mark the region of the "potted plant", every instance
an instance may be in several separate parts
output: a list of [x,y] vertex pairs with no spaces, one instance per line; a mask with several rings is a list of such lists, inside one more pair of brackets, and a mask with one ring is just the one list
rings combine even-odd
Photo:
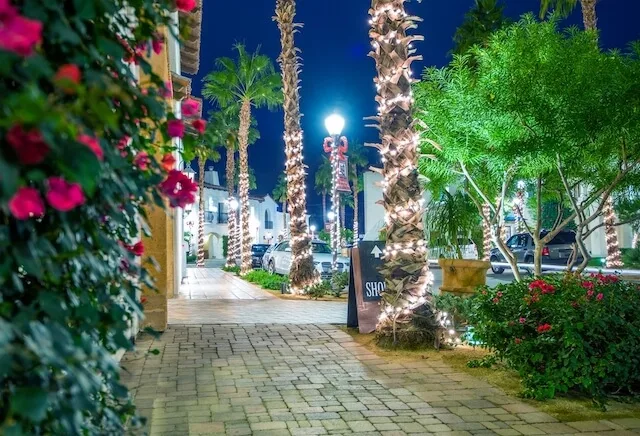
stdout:
[[438,261],[443,273],[443,282],[440,288],[441,292],[460,293],[473,293],[476,288],[486,284],[486,275],[491,263],[477,259],[479,254],[476,247],[483,245],[471,241],[482,240],[480,219],[474,204],[462,190],[452,193],[442,189],[441,194],[429,203],[427,208],[425,229],[427,233],[430,247],[434,247],[432,253],[439,257]]

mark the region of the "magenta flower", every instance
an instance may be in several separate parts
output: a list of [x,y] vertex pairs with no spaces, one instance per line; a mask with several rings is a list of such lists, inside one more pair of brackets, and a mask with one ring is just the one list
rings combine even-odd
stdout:
[[104,161],[104,152],[97,138],[86,134],[82,134],[78,136],[77,141],[87,146],[90,150],[94,152],[99,161]]
[[181,107],[182,115],[186,117],[194,116],[198,113],[200,106],[199,102],[193,99],[189,98],[182,102]]
[[174,119],[167,122],[167,127],[168,133],[171,138],[184,138],[185,128],[183,121],[179,119]]
[[18,189],[18,190],[9,201],[8,205],[11,213],[17,220],[25,220],[37,216],[42,216],[45,211],[45,206],[41,196],[37,189],[29,187],[23,187]]
[[18,14],[17,10],[11,6],[7,0],[0,0],[0,49],[7,51],[13,52],[24,57],[29,56],[33,53],[35,46],[39,44],[42,40],[42,22],[27,18]]
[[14,125],[7,133],[6,137],[7,141],[16,153],[21,164],[28,165],[38,164],[43,161],[50,149],[48,145],[44,140],[40,131],[36,129],[26,130],[20,125]]
[[47,202],[55,209],[62,212],[67,212],[81,205],[85,202],[85,197],[80,185],[76,183],[70,183],[61,177],[51,177],[47,180],[48,186],[48,190],[46,194]]

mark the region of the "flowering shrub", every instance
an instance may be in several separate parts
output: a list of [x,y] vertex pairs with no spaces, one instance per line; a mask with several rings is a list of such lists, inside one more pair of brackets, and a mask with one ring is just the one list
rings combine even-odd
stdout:
[[[147,59],[162,51],[164,36],[158,33],[171,20],[170,9],[193,10],[194,0],[0,0],[0,143],[0,396],[0,434],[121,434],[137,421],[127,390],[119,381],[119,368],[112,354],[131,345],[126,333],[133,320],[142,316],[141,286],[154,286],[140,261],[145,249],[139,238],[147,204],[164,205],[166,196],[172,206],[182,206],[194,201],[196,185],[174,168],[172,137],[182,137],[184,125],[169,112],[170,87],[154,74]],[[132,67],[139,68],[144,84],[138,84]]]
[[600,401],[608,394],[622,391],[633,392],[640,388],[640,293],[638,285],[620,281],[616,276],[595,275],[585,278],[568,275],[546,277],[542,280],[500,285],[493,289],[485,288],[472,297],[466,307],[468,321],[474,328],[474,339],[494,351],[497,358],[503,359],[520,374],[528,395],[539,399],[552,398],[558,393],[578,391]]

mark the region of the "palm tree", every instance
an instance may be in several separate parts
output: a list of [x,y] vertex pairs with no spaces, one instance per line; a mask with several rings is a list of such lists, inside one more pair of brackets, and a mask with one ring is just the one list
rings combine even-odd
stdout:
[[486,42],[490,35],[504,26],[508,21],[504,15],[504,5],[497,0],[475,0],[474,6],[465,16],[463,24],[457,29],[453,39],[455,44],[452,54],[466,54],[472,46]]
[[[340,196],[340,223],[345,230],[347,228],[346,221],[346,207],[354,208],[354,198],[352,193],[343,192],[339,194]],[[337,234],[342,235],[343,233],[340,228]],[[343,242],[345,241],[340,241]]]
[[361,170],[367,167],[368,161],[367,151],[363,144],[356,142],[349,148],[349,177],[351,181],[353,192],[353,209],[354,213],[353,222],[354,245],[357,245],[359,230],[359,210],[358,195],[363,189],[363,180]]
[[579,1],[581,6],[582,12],[583,22],[585,30],[596,31],[597,27],[596,0],[541,0],[540,18],[544,18],[548,11],[552,9],[561,16],[564,17],[568,16],[576,6]]
[[371,54],[376,63],[377,75],[375,80],[378,92],[376,100],[379,105],[378,115],[371,118],[377,122],[381,143],[377,145],[382,155],[384,166],[381,171],[384,178],[383,204],[386,212],[387,247],[393,247],[397,249],[386,254],[384,265],[381,270],[385,278],[385,290],[382,295],[382,312],[378,326],[379,334],[391,334],[393,341],[397,343],[397,328],[410,322],[416,309],[425,305],[424,310],[431,314],[431,295],[428,282],[428,265],[426,261],[426,247],[424,242],[422,194],[417,172],[418,154],[418,140],[414,126],[411,67],[412,61],[419,59],[411,45],[414,41],[423,40],[420,36],[408,35],[407,31],[416,27],[417,18],[406,13],[405,0],[372,0],[370,36],[373,48]]
[[284,92],[284,113],[286,166],[285,170],[290,212],[290,244],[292,253],[292,262],[290,272],[290,285],[293,293],[302,293],[319,280],[314,266],[311,250],[311,239],[307,228],[305,183],[306,171],[303,161],[302,144],[302,137],[299,88],[299,74],[301,67],[299,60],[299,49],[295,48],[294,34],[302,25],[294,22],[296,7],[295,0],[277,0],[274,20],[278,23],[281,35],[281,53],[278,59],[282,73],[282,80]]
[[283,219],[283,231],[286,231],[287,223],[286,225],[287,202],[287,180],[285,175],[281,174],[279,177],[276,185],[272,192],[272,195],[275,201],[282,203]]
[[208,159],[218,162],[220,158],[220,154],[217,149],[218,145],[214,142],[210,142],[206,136],[205,136],[200,144],[196,146],[195,152],[198,159],[199,171],[198,177],[199,189],[198,243],[197,264],[199,268],[205,267],[205,243],[204,226],[205,202],[204,179],[206,163]]
[[322,162],[315,174],[315,184],[316,192],[322,196],[323,224],[323,228],[326,228],[327,212],[327,197],[332,187],[332,169],[330,161],[327,156],[322,156]]
[[249,198],[248,149],[252,107],[258,108],[267,107],[273,110],[282,103],[281,83],[279,75],[275,71],[271,60],[267,56],[259,54],[259,48],[252,54],[247,53],[245,46],[237,43],[234,47],[237,53],[237,60],[225,57],[217,59],[216,64],[217,69],[208,74],[204,80],[203,95],[222,108],[232,104],[239,104],[239,128],[238,135],[240,166],[239,195],[240,199],[242,236],[241,241],[241,275],[249,272],[251,268],[251,235],[249,227]]
[[[207,135],[214,141],[224,145],[226,152],[226,168],[225,181],[229,200],[235,196],[237,165],[235,159],[235,154],[238,148],[238,140],[239,122],[238,115],[239,109],[237,105],[232,105],[214,112],[209,112],[209,122],[207,125]],[[227,214],[228,233],[228,246],[226,264],[227,267],[236,266],[236,258],[239,252],[240,246],[236,236],[237,232],[236,227],[236,214],[229,210]],[[249,144],[253,144],[260,138],[260,134],[256,127],[258,122],[252,117],[249,135]]]

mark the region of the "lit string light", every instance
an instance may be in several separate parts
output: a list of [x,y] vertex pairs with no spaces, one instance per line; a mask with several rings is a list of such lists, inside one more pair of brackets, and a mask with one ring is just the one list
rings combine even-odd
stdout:
[[422,219],[424,212],[424,201],[418,188],[417,173],[418,147],[419,141],[411,114],[414,98],[411,91],[412,75],[410,67],[413,61],[420,60],[422,56],[414,56],[415,51],[411,42],[424,40],[420,35],[407,35],[407,30],[414,28],[419,18],[410,16],[404,11],[404,0],[376,0],[370,10],[370,33],[372,49],[371,55],[376,61],[378,75],[374,80],[378,95],[376,99],[378,105],[377,116],[370,118],[376,121],[381,133],[381,143],[373,146],[378,148],[384,167],[381,172],[384,178],[382,184],[387,234],[387,246],[384,251],[386,276],[386,284],[378,326],[379,330],[392,326],[395,335],[396,324],[409,321],[414,310],[426,304],[431,306],[433,277],[426,261],[427,245],[424,239]]
[[619,247],[618,238],[615,226],[616,218],[613,201],[612,197],[608,197],[606,201],[603,209],[605,229],[607,254],[605,267],[610,268],[620,268],[624,266],[621,257],[621,252]]
[[482,222],[483,228],[483,261],[490,261],[490,254],[492,246],[492,234],[490,222],[490,204],[485,203],[482,208],[483,218]]

